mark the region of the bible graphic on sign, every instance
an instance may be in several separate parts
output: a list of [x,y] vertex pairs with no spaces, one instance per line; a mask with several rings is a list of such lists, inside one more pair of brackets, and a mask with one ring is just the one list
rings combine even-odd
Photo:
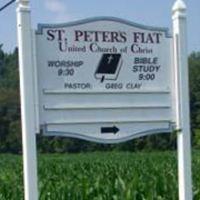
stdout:
[[103,54],[99,63],[97,69],[95,73],[95,78],[97,79],[101,79],[101,83],[102,82],[105,80],[117,80],[122,64],[121,54]]

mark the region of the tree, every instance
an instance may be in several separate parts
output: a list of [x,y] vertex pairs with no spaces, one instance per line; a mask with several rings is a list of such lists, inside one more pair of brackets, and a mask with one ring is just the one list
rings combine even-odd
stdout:
[[[8,54],[4,53],[2,49],[2,45],[0,45],[0,64],[1,62],[0,69],[0,113],[0,151],[6,152],[7,151],[12,149],[15,153],[17,148],[21,152],[21,142],[20,113],[19,90],[19,85],[18,62],[18,53],[16,48],[14,52],[10,54]],[[14,145],[16,148],[13,148]],[[18,144],[17,146],[15,145]]]
[[193,137],[193,143],[195,146],[200,148],[200,52],[193,52],[189,57],[189,66],[190,84],[190,99],[191,117],[191,121]]

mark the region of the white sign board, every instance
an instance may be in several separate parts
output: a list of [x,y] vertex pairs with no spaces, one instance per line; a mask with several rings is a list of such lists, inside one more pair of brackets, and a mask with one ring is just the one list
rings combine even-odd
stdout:
[[148,27],[136,24],[116,18],[96,18],[67,24],[51,25],[44,24],[40,25],[36,34],[37,72],[39,96],[39,122],[45,135],[56,135],[74,137],[104,143],[112,143],[121,142],[145,135],[161,132],[168,132],[172,131],[172,124],[174,121],[172,103],[172,81],[171,38],[168,34],[168,29]]

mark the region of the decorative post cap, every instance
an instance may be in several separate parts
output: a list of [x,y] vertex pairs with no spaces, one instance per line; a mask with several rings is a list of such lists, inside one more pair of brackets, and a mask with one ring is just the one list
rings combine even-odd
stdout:
[[17,0],[17,3],[21,3],[19,2],[25,3],[29,3],[29,0]]
[[183,12],[185,12],[187,8],[185,2],[182,0],[176,0],[176,2],[174,4],[172,9],[173,13],[174,13],[178,11]]
[[30,1],[28,0],[16,0],[16,2],[19,6],[19,4],[24,5],[29,5]]
[[30,1],[28,0],[16,0],[17,6],[17,10],[20,11],[18,10],[29,11],[30,10],[30,6],[29,5]]

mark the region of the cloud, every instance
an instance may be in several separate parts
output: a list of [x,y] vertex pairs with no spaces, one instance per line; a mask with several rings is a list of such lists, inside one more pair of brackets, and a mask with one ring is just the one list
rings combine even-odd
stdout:
[[62,2],[59,0],[45,0],[45,5],[46,9],[50,11],[55,13],[60,12],[65,12],[66,10],[66,5]]
[[53,13],[55,16],[54,21],[57,22],[61,22],[71,20],[72,17],[68,14],[66,4],[66,0],[65,3],[61,0],[45,0],[45,7],[48,11]]

